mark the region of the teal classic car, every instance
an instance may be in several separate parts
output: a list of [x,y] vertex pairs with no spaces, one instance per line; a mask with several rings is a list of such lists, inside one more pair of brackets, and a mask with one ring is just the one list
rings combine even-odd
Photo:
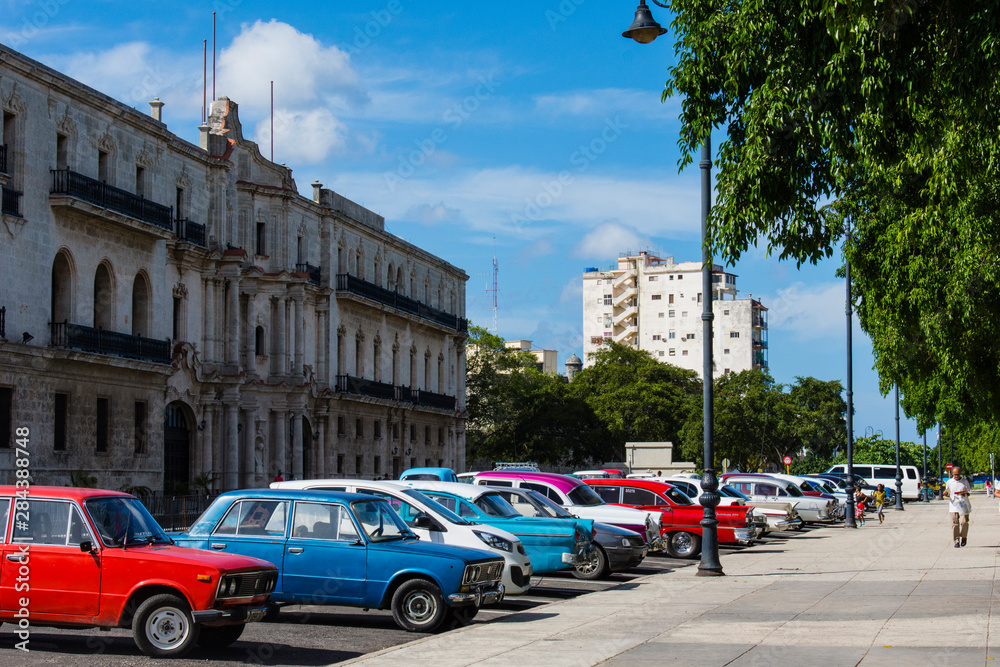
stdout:
[[475,616],[480,606],[500,602],[504,594],[501,578],[505,561],[488,551],[420,541],[385,500],[360,494],[286,489],[252,489],[225,493],[219,496],[187,532],[173,536],[178,545],[253,556],[278,566],[279,576],[269,604],[328,604],[392,610],[395,622],[405,630],[429,632],[442,626],[465,625]]
[[502,529],[512,533],[520,539],[530,560],[534,574],[541,574],[574,567],[590,560],[594,529],[592,520],[577,519],[565,520],[524,516],[500,495],[497,490],[464,483],[417,480],[402,480],[401,482],[438,502],[467,520]]

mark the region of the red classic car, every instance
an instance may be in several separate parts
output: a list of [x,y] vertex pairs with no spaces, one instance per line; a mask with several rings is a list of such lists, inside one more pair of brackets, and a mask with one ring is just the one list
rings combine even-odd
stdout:
[[0,486],[0,588],[0,621],[13,624],[17,647],[28,650],[32,626],[132,628],[135,643],[144,654],[156,657],[180,657],[196,645],[221,648],[237,640],[247,621],[261,620],[267,610],[265,603],[277,580],[277,568],[257,558],[177,547],[136,497],[122,492],[74,488]]
[[[661,531],[668,554],[677,558],[694,558],[700,556],[702,528],[700,522],[703,516],[703,506],[693,503],[688,497],[668,483],[650,480],[634,479],[589,479],[585,482],[591,486],[606,503],[662,512]],[[756,535],[748,506],[722,506],[715,508],[718,520],[718,539],[720,544],[750,544]]]

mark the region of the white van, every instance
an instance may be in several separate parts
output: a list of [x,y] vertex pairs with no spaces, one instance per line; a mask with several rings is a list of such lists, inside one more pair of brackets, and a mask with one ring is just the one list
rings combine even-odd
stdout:
[[[895,465],[882,465],[860,464],[854,463],[853,468],[854,474],[863,477],[872,485],[883,484],[888,488],[895,490],[895,483],[896,469]],[[904,500],[918,500],[920,496],[920,475],[916,466],[908,465],[901,465],[902,478],[902,496]],[[847,464],[838,464],[829,468],[827,472],[847,474]]]

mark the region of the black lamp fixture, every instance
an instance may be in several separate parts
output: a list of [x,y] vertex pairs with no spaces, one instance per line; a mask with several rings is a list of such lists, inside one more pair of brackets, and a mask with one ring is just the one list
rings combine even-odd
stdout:
[[[701,214],[702,272],[703,374],[703,473],[701,485],[704,491],[699,500],[705,510],[700,524],[702,528],[702,551],[697,576],[725,576],[719,556],[717,508],[720,501],[718,480],[714,466],[714,405],[713,384],[714,374],[713,351],[713,302],[714,288],[712,280],[713,263],[708,243],[708,218],[711,206],[711,138],[709,134],[703,141],[699,165],[701,172]],[[633,23],[622,35],[641,44],[648,44],[667,31],[653,19],[645,0],[640,0]],[[652,2],[667,9],[667,4],[658,0]]]
[[28,332],[26,331],[22,333],[21,340],[21,344],[26,344],[35,338]]
[[[655,38],[668,32],[657,22],[653,18],[645,0],[640,0],[640,3],[636,10],[634,20],[627,30],[622,33],[623,37],[629,38],[641,44],[648,44],[655,40]],[[658,2],[658,5],[665,6]]]

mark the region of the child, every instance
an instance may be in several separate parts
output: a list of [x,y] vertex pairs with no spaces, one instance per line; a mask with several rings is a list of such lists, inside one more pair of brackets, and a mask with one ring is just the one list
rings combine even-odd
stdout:
[[863,526],[865,522],[864,517],[864,513],[866,502],[868,499],[862,490],[858,490],[856,497],[855,495],[856,507],[855,515],[859,525]]
[[876,510],[880,525],[884,520],[884,515],[883,511],[886,500],[886,494],[884,485],[880,483],[877,487],[874,495],[874,499]]

